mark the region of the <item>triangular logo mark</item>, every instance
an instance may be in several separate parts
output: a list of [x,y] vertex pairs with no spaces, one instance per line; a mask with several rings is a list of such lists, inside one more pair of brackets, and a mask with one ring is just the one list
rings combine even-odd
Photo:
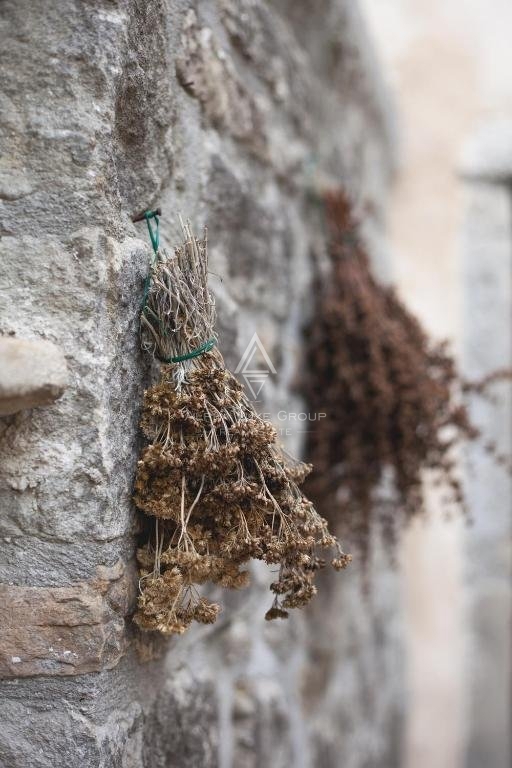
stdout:
[[[241,373],[245,383],[256,400],[270,372],[276,375],[276,370],[261,341],[255,332],[245,350],[235,370],[235,373]],[[251,368],[252,361],[257,351],[259,351],[268,369]]]

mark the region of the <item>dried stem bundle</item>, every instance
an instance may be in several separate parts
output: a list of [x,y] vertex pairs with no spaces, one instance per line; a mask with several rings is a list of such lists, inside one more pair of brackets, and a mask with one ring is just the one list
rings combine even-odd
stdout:
[[142,429],[148,441],[139,461],[135,486],[135,503],[152,521],[146,528],[146,537],[137,555],[141,569],[138,611],[134,619],[141,627],[167,634],[184,632],[193,620],[204,623],[214,623],[220,608],[200,594],[199,586],[209,581],[231,589],[246,585],[249,573],[241,567],[253,557],[279,567],[279,577],[271,586],[275,599],[265,618],[287,617],[287,609],[305,605],[315,593],[314,572],[325,564],[318,554],[321,549],[334,550],[330,560],[336,570],[345,567],[350,560],[327,529],[327,524],[297,487],[311,468],[307,464],[287,462],[277,444],[274,426],[260,419],[235,377],[227,370],[220,352],[204,343],[214,339],[214,303],[207,286],[207,242],[194,237],[187,224],[184,228],[184,242],[171,257],[158,259],[153,268],[142,318],[143,346],[161,360],[182,359],[162,365],[160,382],[145,393]]

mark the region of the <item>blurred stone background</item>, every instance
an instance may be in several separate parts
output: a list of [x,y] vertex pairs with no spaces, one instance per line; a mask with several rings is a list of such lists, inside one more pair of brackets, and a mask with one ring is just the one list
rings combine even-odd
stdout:
[[[512,363],[512,84],[512,51],[508,33],[512,20],[512,6],[505,0],[362,0],[364,13],[396,102],[400,127],[400,160],[389,206],[389,232],[393,254],[391,271],[403,297],[437,338],[449,338],[466,376],[477,378]],[[415,768],[503,767],[512,765],[510,726],[512,719],[512,555],[511,551],[512,481],[477,444],[465,456],[467,489],[472,527],[457,519],[446,522],[438,497],[431,491],[428,521],[418,521],[405,536],[402,553],[408,715],[404,735],[404,763]],[[472,416],[487,438],[509,455],[512,444],[511,385],[503,384],[493,387],[494,404],[475,399]]]
[[[471,374],[510,362],[511,175],[512,138],[503,119],[510,115],[505,2],[436,3],[364,0],[361,11],[350,0],[222,0],[20,1],[3,0],[0,23],[2,71],[0,130],[1,336],[0,419],[0,612],[0,767],[43,768],[64,764],[86,768],[328,768],[505,766],[510,764],[510,483],[479,455],[473,456],[471,499],[475,526],[442,522],[436,498],[432,499],[433,521],[408,531],[397,570],[375,540],[365,595],[358,563],[340,575],[326,577],[313,607],[283,623],[264,623],[271,574],[255,567],[251,590],[221,597],[225,608],[217,625],[172,641],[163,659],[141,662],[129,617],[135,597],[132,482],[140,440],[137,427],[142,392],[154,373],[138,347],[138,313],[151,251],[143,225],[132,225],[131,216],[146,207],[162,206],[162,240],[170,246],[179,238],[178,212],[209,229],[213,289],[217,297],[222,351],[233,369],[256,331],[278,371],[262,389],[261,409],[273,415],[304,408],[294,388],[300,363],[301,327],[308,322],[313,258],[323,243],[323,219],[313,195],[318,184],[343,184],[355,201],[378,273],[394,280],[433,333],[454,338]],[[510,402],[503,398],[498,410],[479,403],[477,417],[505,447],[510,439]],[[302,449],[299,429],[283,437],[295,454]],[[21,340],[34,342],[32,366]],[[384,232],[388,211],[391,248]]]

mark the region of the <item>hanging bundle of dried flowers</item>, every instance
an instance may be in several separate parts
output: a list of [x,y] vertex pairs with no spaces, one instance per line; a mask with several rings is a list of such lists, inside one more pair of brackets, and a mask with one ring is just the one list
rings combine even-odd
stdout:
[[325,564],[318,553],[324,549],[335,551],[330,561],[336,570],[345,567],[349,560],[327,528],[327,524],[298,488],[311,467],[305,464],[287,462],[277,444],[274,426],[260,419],[235,377],[225,368],[223,358],[216,347],[214,302],[207,286],[207,240],[194,237],[188,225],[183,225],[184,241],[170,257],[158,251],[147,287],[142,318],[143,347],[162,362],[160,382],[145,393],[141,426],[148,443],[139,459],[135,487],[135,505],[148,516],[145,541],[137,553],[140,566],[140,593],[135,620],[141,628],[168,634],[184,632],[192,622],[214,623],[221,608],[201,595],[199,586],[209,581],[231,589],[246,585],[249,573],[242,566],[254,557],[279,568],[279,576],[271,586],[275,599],[265,618],[287,617],[287,608],[304,606],[315,593],[314,572]]
[[372,517],[378,510],[372,498],[387,469],[391,468],[400,506],[409,518],[423,508],[422,471],[430,468],[437,476],[437,482],[446,486],[450,500],[464,507],[464,498],[452,450],[459,440],[471,440],[478,436],[461,398],[463,388],[454,361],[443,344],[433,344],[420,324],[399,299],[393,289],[382,285],[375,279],[347,197],[342,191],[327,193],[323,201],[328,225],[330,267],[328,277],[318,279],[315,292],[314,322],[308,331],[305,390],[310,409],[328,414],[311,433],[307,453],[316,468],[308,482],[307,491],[330,519],[340,521],[342,530],[351,535],[364,552],[367,548]]

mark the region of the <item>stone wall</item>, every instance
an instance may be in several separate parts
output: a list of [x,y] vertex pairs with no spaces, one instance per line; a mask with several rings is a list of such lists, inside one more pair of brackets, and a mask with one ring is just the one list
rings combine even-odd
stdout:
[[[147,207],[162,207],[162,239],[171,246],[178,236],[177,212],[190,217],[196,228],[208,223],[213,289],[217,297],[222,352],[233,367],[256,330],[278,370],[266,386],[261,409],[272,414],[303,407],[294,387],[300,365],[301,327],[308,319],[312,255],[322,244],[322,216],[310,193],[323,177],[345,185],[357,203],[378,265],[384,269],[383,218],[391,167],[392,132],[372,51],[353,3],[345,0],[262,2],[160,0],[5,2],[1,27],[2,57],[0,203],[2,262],[0,332],[18,362],[2,367],[0,393],[6,404],[0,424],[0,574],[3,603],[0,636],[1,705],[0,765],[10,768],[46,768],[66,764],[86,768],[307,767],[397,766],[401,687],[395,577],[378,554],[369,571],[376,591],[363,598],[358,566],[326,583],[316,606],[284,624],[264,624],[269,573],[255,567],[250,591],[221,597],[225,607],[220,623],[171,642],[166,656],[142,663],[136,650],[140,643],[130,621],[136,592],[131,489],[140,440],[137,427],[142,392],[155,373],[138,348],[138,314],[150,253],[142,225],[132,226],[131,215]],[[13,393],[13,369],[36,402],[57,401],[27,410],[26,392]],[[20,340],[34,341],[34,357],[19,358]],[[301,435],[292,428],[286,442],[299,453]],[[56,363],[43,378],[36,355]]]

